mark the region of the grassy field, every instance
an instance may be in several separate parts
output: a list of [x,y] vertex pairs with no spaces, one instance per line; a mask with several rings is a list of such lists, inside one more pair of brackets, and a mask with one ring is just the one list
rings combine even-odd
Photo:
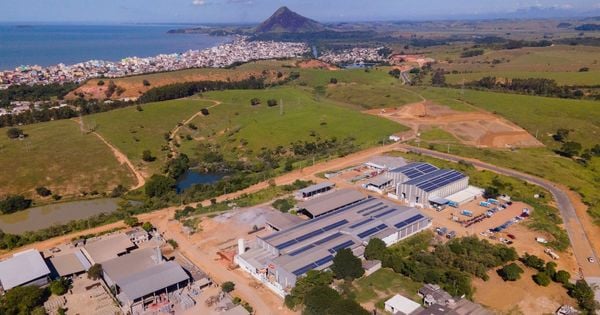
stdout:
[[383,67],[375,69],[370,69],[368,72],[363,69],[343,69],[332,71],[316,69],[296,69],[293,71],[300,71],[300,78],[294,82],[295,85],[315,87],[318,86],[327,86],[330,82],[331,78],[337,79],[338,83],[374,84],[387,84],[399,81],[388,74],[389,70],[387,67]]
[[[138,111],[134,106],[83,117],[87,128],[95,128],[97,132],[126,155],[135,165],[144,165],[150,173],[155,172],[163,165],[166,158],[166,152],[160,151],[167,143],[163,135],[175,128],[177,124],[189,118],[204,108],[213,105],[211,101],[200,100],[183,99],[156,103],[142,105],[143,111]],[[150,150],[153,155],[157,157],[156,161],[149,163],[142,162],[142,154],[143,150]]]
[[370,85],[344,84],[330,85],[327,90],[325,97],[338,101],[356,105],[363,109],[398,107],[407,104],[421,101],[420,97],[411,91],[406,89],[398,82],[388,84]]
[[[558,45],[549,47],[527,48],[508,50],[501,50],[487,51],[484,55],[468,58],[456,58],[452,59],[452,63],[441,64],[440,66],[448,71],[473,72],[508,71],[537,72],[575,72],[584,67],[588,67],[592,70],[600,70],[600,48],[589,46],[575,46]],[[502,61],[497,64],[491,63],[494,59]]]
[[540,78],[553,79],[560,85],[600,85],[600,71],[578,72],[540,72],[518,71],[488,71],[484,72],[477,72],[458,74],[446,74],[446,82],[449,84],[462,84],[463,79],[465,83],[481,79],[482,78],[488,76],[507,79],[520,78]]
[[20,126],[28,136],[25,140],[11,140],[6,137],[6,128],[0,129],[0,164],[3,168],[0,172],[0,196],[11,193],[25,194],[32,197],[37,197],[34,191],[37,186],[44,186],[67,199],[79,194],[83,191],[89,192],[96,190],[101,193],[109,191],[119,184],[126,186],[134,185],[134,179],[127,168],[119,164],[108,147],[92,134],[82,134],[78,125],[73,121],[65,120]]
[[353,283],[355,289],[356,301],[360,303],[364,303],[373,302],[377,305],[379,302],[384,301],[396,294],[400,294],[417,302],[421,301],[417,294],[418,290],[421,288],[422,284],[400,274],[396,273],[392,270],[387,268],[383,268],[366,277],[360,278]]
[[[387,120],[364,114],[324,100],[316,100],[313,94],[294,87],[282,87],[264,90],[241,90],[206,93],[203,97],[222,101],[222,104],[211,109],[209,116],[198,117],[192,122],[200,128],[196,131],[188,130],[182,132],[182,135],[190,135],[193,140],[183,142],[182,147],[184,152],[193,153],[196,143],[208,141],[220,145],[223,153],[233,153],[244,147],[244,155],[251,151],[257,154],[262,147],[273,148],[280,145],[286,147],[293,141],[313,141],[318,137],[325,139],[336,137],[341,140],[347,137],[354,137],[356,144],[363,148],[374,145],[391,134],[406,130],[406,127]],[[268,99],[274,99],[283,104],[283,116],[280,106],[270,107],[266,105]],[[251,98],[259,98],[262,104],[255,106],[250,106]]]

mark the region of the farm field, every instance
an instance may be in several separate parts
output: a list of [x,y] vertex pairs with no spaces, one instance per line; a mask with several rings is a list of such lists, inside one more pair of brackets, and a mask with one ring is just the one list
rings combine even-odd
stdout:
[[99,140],[95,135],[81,133],[79,126],[76,122],[69,120],[52,121],[19,127],[28,135],[24,140],[11,140],[6,137],[6,128],[0,129],[0,164],[2,168],[0,175],[0,196],[8,194],[23,194],[29,197],[41,198],[35,193],[35,187],[44,186],[65,199],[73,198],[84,192],[90,192],[95,190],[101,193],[110,191],[120,183],[126,187],[133,185],[135,180],[126,166],[120,164],[106,145]]
[[489,71],[455,74],[446,74],[446,82],[449,84],[462,84],[463,79],[465,83],[478,80],[484,77],[489,76],[506,79],[521,78],[542,78],[555,80],[558,85],[600,85],[600,71],[576,72],[539,72],[517,71],[498,71],[493,70]]
[[[127,156],[137,167],[142,169],[148,176],[160,169],[165,162],[167,152],[162,150],[167,144],[163,134],[170,132],[180,123],[197,113],[203,108],[213,105],[212,101],[192,99],[182,99],[142,105],[142,111],[138,111],[134,106],[87,116],[83,116],[86,128],[93,129]],[[153,156],[157,157],[156,161],[148,163],[142,161],[142,154],[144,150],[150,150]]]
[[[589,46],[576,46],[557,45],[549,47],[535,47],[507,50],[499,50],[487,51],[483,55],[467,58],[454,58],[451,63],[443,63],[439,65],[449,72],[455,71],[466,72],[514,71],[533,72],[576,72],[583,67],[588,67],[591,71],[600,70],[600,48]],[[502,61],[497,64],[491,63],[494,59]]]
[[[210,109],[210,115],[197,117],[191,122],[199,127],[197,131],[189,130],[180,132],[182,136],[190,135],[194,140],[182,142],[182,151],[192,154],[197,143],[205,141],[219,145],[223,154],[239,152],[244,156],[260,153],[261,147],[274,148],[280,145],[286,147],[297,141],[313,141],[318,138],[325,140],[335,137],[340,141],[348,137],[353,137],[355,144],[362,148],[375,145],[392,134],[407,130],[404,126],[387,120],[375,117],[338,105],[326,100],[315,100],[311,93],[292,87],[282,87],[263,90],[239,90],[204,93],[205,98],[221,101],[223,103]],[[283,103],[283,107],[278,106],[270,107],[266,103],[270,98]],[[261,105],[250,106],[251,98],[260,98]]]

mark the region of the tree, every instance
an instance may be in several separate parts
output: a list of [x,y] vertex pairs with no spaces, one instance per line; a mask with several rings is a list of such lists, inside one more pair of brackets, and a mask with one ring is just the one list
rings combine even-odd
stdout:
[[228,293],[232,292],[235,288],[235,283],[234,283],[230,281],[225,281],[221,286],[223,292]]
[[151,85],[149,81],[147,80],[143,80],[143,86],[150,86]]
[[19,315],[32,314],[35,308],[42,306],[48,297],[48,291],[36,286],[18,286],[7,291],[1,300],[0,307],[0,314],[15,315]]
[[570,157],[577,156],[582,149],[582,145],[579,143],[571,141],[570,141],[563,143],[563,144],[560,149],[560,153],[566,157]]
[[19,138],[19,137],[25,133],[22,132],[24,131],[20,129],[15,127],[10,127],[12,128],[8,128],[6,133],[7,133],[8,138],[13,139]]
[[68,290],[70,286],[70,285],[69,281],[65,278],[61,277],[60,278],[51,282],[49,287],[52,294],[57,295],[64,295]]
[[331,78],[330,81],[331,84],[337,84],[338,82],[337,78]]
[[539,285],[544,287],[549,285],[551,283],[551,279],[546,272],[538,272],[538,273],[532,276],[534,282]]
[[571,277],[570,273],[564,270],[560,270],[556,272],[553,278],[554,282],[558,282],[564,285],[568,284]]
[[329,272],[313,270],[309,270],[305,275],[297,280],[296,284],[289,294],[286,296],[284,301],[286,306],[290,309],[293,309],[297,306],[303,303],[306,295],[309,291],[318,286],[327,286],[332,283],[333,279],[333,274]]
[[250,101],[251,105],[254,106],[259,105],[261,102],[259,98],[252,98]]
[[98,86],[102,86],[106,83],[102,80],[99,80],[97,83]]
[[149,232],[154,229],[153,225],[149,222],[144,222],[142,225],[142,229],[143,229],[147,232]]
[[145,186],[145,194],[149,197],[160,197],[172,191],[175,184],[175,180],[161,175],[153,175],[147,182]]
[[434,72],[434,73],[431,80],[433,86],[444,86],[446,83],[445,74],[443,69],[439,69]]
[[569,290],[569,295],[577,300],[580,307],[585,310],[590,314],[595,314],[595,310],[599,307],[598,306],[595,300],[595,295],[593,290],[588,284],[585,280],[577,280],[576,285],[571,286]]
[[499,276],[505,281],[515,281],[519,279],[524,270],[515,263],[512,263],[505,266],[497,271]]
[[209,112],[207,108],[203,108],[202,107],[201,112],[204,116],[208,116],[209,114]]
[[547,262],[545,267],[544,271],[550,278],[554,278],[555,275],[557,271],[556,270],[557,265],[555,262],[551,261],[549,262]]
[[371,260],[382,260],[386,250],[386,246],[385,242],[378,238],[371,238],[368,243],[365,249],[364,255],[366,259]]
[[278,105],[278,104],[277,100],[273,99],[269,99],[267,102],[267,104],[269,107],[273,107]]
[[526,254],[521,258],[521,261],[528,267],[533,268],[541,272],[545,271],[545,261],[542,259],[534,255],[529,255],[528,253],[524,253]]
[[119,197],[123,195],[128,191],[127,188],[126,188],[120,184],[119,184],[111,191],[110,196],[111,198],[115,198]]
[[138,104],[137,106],[136,104],[136,109],[138,112],[142,112],[143,110],[142,106]]
[[53,193],[49,189],[43,186],[40,186],[35,189],[37,194],[40,196],[45,197],[49,196]]
[[485,198],[497,198],[500,193],[498,187],[494,186],[489,186],[485,188],[483,196]]
[[321,285],[311,289],[311,290],[307,292],[304,301],[305,308],[303,314],[308,315],[314,315],[329,314],[328,310],[332,307],[332,302],[340,299],[338,292],[328,286]]
[[330,308],[328,314],[335,315],[369,315],[370,313],[366,310],[359,304],[355,301],[351,299],[340,299],[334,302]]
[[125,224],[131,227],[133,227],[139,224],[139,221],[137,217],[133,216],[129,216],[125,217],[124,220],[123,220]]
[[566,140],[568,136],[570,131],[568,129],[560,128],[559,128],[553,136],[553,138],[555,141],[562,142]]
[[95,280],[96,280],[100,279],[103,275],[103,269],[101,264],[94,264],[88,269],[87,274],[88,279]]
[[361,277],[364,273],[360,259],[355,256],[350,249],[340,249],[336,254],[333,260],[333,265],[330,267],[337,279],[348,279],[352,280]]
[[152,162],[156,160],[156,157],[153,156],[150,150],[144,150],[142,154],[142,157],[143,161],[148,162]]
[[32,200],[28,199],[21,195],[8,195],[4,200],[0,200],[0,211],[5,214],[11,213],[29,208],[31,205]]
[[190,122],[190,123],[187,124],[187,126],[188,128],[193,130],[197,130],[198,128],[195,124]]

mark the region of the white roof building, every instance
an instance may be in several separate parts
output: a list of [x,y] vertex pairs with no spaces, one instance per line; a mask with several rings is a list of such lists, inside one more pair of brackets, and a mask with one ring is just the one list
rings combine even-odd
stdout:
[[385,310],[393,314],[409,315],[415,312],[421,308],[421,305],[403,296],[397,294],[388,300],[384,302]]
[[35,284],[42,285],[46,284],[50,271],[39,251],[33,249],[14,254],[11,258],[0,262],[0,285],[4,291],[6,291],[18,286],[23,285]]

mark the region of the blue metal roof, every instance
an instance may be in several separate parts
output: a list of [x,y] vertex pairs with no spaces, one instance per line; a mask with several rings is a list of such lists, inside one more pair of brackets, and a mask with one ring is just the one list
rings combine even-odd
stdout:
[[413,185],[427,192],[430,192],[442,187],[446,186],[450,184],[466,177],[467,176],[455,170],[441,169],[428,174],[415,178],[404,183],[406,185]]

